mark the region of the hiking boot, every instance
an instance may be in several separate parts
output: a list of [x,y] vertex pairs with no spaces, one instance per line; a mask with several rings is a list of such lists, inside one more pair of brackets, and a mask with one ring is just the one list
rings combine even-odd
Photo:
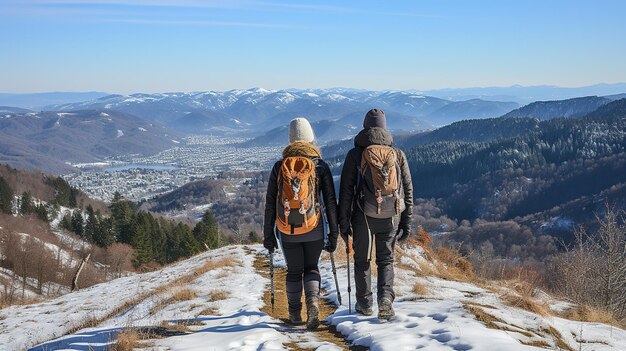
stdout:
[[300,311],[294,312],[290,311],[289,314],[289,320],[291,324],[296,325],[301,325],[304,323],[301,316],[301,312]]
[[357,302],[355,305],[355,311],[359,314],[366,316],[371,316],[373,313],[372,308],[368,306],[364,306],[360,304]]
[[286,290],[288,303],[289,319],[290,323],[296,325],[300,325],[304,323],[301,316],[302,305],[301,301],[302,293],[302,282],[292,282],[286,281]]
[[319,316],[319,282],[315,281],[310,281],[304,283],[305,293],[305,300],[307,311],[307,321],[306,323],[307,329],[315,329],[320,325]]
[[395,313],[392,306],[392,302],[391,299],[385,297],[381,299],[378,305],[379,310],[378,314],[378,318],[382,320],[389,320],[395,316]]
[[309,299],[307,299],[307,318],[306,325],[307,329],[316,329],[319,325],[320,324],[319,317],[319,308],[318,304],[317,299],[309,301]]

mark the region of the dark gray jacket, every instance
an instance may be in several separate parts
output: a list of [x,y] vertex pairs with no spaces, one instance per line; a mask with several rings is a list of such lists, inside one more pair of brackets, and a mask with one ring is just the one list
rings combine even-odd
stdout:
[[[382,145],[393,146],[393,140],[392,135],[385,129],[374,127],[375,128],[364,129],[355,137],[354,142],[355,147],[349,151],[344,162],[341,177],[339,192],[338,218],[341,233],[345,233],[349,231],[353,212],[356,207],[355,205],[357,189],[357,173],[361,160],[360,158],[365,147],[372,145]],[[410,221],[412,213],[413,201],[413,189],[411,176],[406,156],[402,150],[395,148],[399,157],[398,162],[400,166],[404,193],[404,200],[407,207],[401,215],[402,221]]]

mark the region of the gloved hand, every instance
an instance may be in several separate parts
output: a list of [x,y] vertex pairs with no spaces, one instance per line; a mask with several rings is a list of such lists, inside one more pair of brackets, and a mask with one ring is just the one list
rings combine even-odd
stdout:
[[402,242],[404,241],[410,236],[412,227],[411,224],[411,219],[409,215],[403,212],[401,216],[400,222],[396,233],[396,237],[398,242]]
[[275,236],[272,235],[271,237],[265,237],[263,244],[263,246],[267,249],[270,254],[273,254],[274,250],[278,247]]
[[347,231],[343,232],[341,232],[341,236],[344,241],[347,242],[348,242],[348,237],[353,235],[353,233],[351,227],[348,227]]
[[324,250],[330,253],[332,253],[336,250],[337,246],[337,243],[338,233],[330,233],[329,237],[328,235],[328,240],[326,244],[325,245]]

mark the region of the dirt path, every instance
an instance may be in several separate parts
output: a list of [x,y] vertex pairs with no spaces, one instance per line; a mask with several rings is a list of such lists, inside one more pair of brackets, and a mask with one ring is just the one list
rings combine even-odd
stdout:
[[[269,286],[265,289],[263,298],[266,306],[260,310],[266,313],[273,317],[282,321],[285,327],[284,333],[304,333],[309,331],[303,327],[293,327],[288,322],[288,305],[285,290],[286,268],[274,268],[275,302],[274,311],[272,311],[271,302],[271,292]],[[332,343],[341,347],[347,350],[355,350],[360,351],[369,349],[361,346],[349,346],[340,332],[338,332],[334,326],[326,323],[325,319],[336,310],[336,306],[323,298],[326,293],[322,290],[321,294],[322,298],[319,305],[320,309],[320,320],[323,323],[315,330],[311,332],[320,340]],[[266,256],[256,255],[254,265],[257,272],[269,279],[269,260]],[[294,350],[307,350],[295,344],[286,345]],[[306,309],[303,304],[302,318],[306,321]]]

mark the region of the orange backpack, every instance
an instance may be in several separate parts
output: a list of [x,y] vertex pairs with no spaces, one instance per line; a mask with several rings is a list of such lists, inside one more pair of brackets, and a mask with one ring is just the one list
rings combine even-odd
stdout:
[[315,162],[307,157],[295,156],[297,157],[287,157],[283,159],[278,180],[278,188],[276,222],[276,226],[282,233],[294,235],[304,234],[309,232],[315,228],[319,224],[321,214],[317,191],[317,182],[315,168]]

